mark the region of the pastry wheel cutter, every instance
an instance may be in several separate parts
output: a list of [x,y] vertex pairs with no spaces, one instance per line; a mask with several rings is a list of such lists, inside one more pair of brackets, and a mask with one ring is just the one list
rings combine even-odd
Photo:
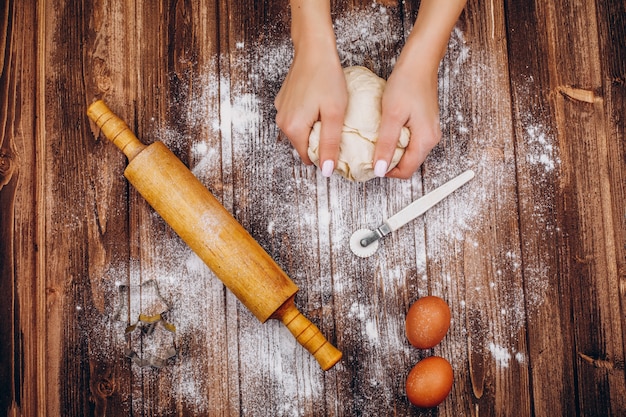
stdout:
[[374,254],[378,247],[380,239],[415,219],[473,178],[475,173],[469,169],[431,192],[416,200],[400,211],[396,214],[384,221],[379,227],[374,230],[366,229],[360,229],[354,232],[350,239],[350,247],[353,253],[358,256],[364,258],[368,257]]

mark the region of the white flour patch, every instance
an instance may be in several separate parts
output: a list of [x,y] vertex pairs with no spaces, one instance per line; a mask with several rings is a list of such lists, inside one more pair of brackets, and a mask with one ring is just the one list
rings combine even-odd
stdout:
[[379,334],[376,321],[373,319],[368,319],[365,324],[365,328],[368,339],[371,344],[378,344],[379,342]]
[[554,171],[561,162],[556,154],[553,144],[555,139],[549,137],[542,126],[538,125],[528,125],[525,131],[526,135],[524,138],[532,151],[527,154],[527,160],[529,164],[541,167],[547,173]]
[[492,356],[496,363],[496,365],[502,368],[508,368],[512,360],[513,360],[520,364],[526,364],[526,355],[521,352],[515,352],[509,348],[492,343],[489,343],[488,348]]
[[491,343],[488,346],[490,352],[498,365],[505,368],[509,366],[509,363],[511,359],[511,355],[507,348]]
[[371,9],[356,11],[338,17],[335,21],[334,26],[337,42],[337,47],[342,66],[362,65],[365,58],[372,55],[377,56],[379,50],[385,50],[391,45],[397,44],[402,40],[400,34],[390,31],[391,23],[391,17],[386,7],[374,4]]

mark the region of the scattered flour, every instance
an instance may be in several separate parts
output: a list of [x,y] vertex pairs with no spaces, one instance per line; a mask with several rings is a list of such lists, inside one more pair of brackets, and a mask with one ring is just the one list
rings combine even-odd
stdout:
[[501,346],[497,345],[493,343],[489,343],[489,350],[499,366],[505,367],[509,367],[509,362],[511,359],[511,355],[507,349]]
[[[270,42],[236,41],[236,57],[219,57],[227,69],[218,73],[210,67],[194,81],[192,93],[182,101],[188,110],[180,122],[184,131],[168,126],[155,126],[155,134],[173,150],[187,149],[192,172],[202,181],[218,188],[227,208],[229,199],[242,200],[249,197],[245,194],[229,195],[228,182],[215,180],[215,171],[221,168],[221,175],[229,176],[227,164],[234,159],[249,161],[251,170],[262,163],[292,166],[297,157],[288,143],[257,140],[264,135],[277,135],[276,131],[264,131],[263,123],[273,112],[273,97],[288,69],[293,51],[289,40],[284,35]],[[120,320],[132,323],[137,312],[153,307],[150,300],[142,298],[139,284],[150,279],[157,281],[161,297],[150,298],[166,302],[171,308],[168,318],[177,328],[176,337],[178,346],[191,339],[211,340],[211,331],[219,331],[227,338],[227,329],[214,327],[209,330],[202,318],[208,313],[207,302],[224,303],[224,311],[232,312],[233,298],[224,294],[217,279],[207,280],[208,268],[174,234],[160,238],[152,250],[162,261],[130,268],[130,315]],[[267,185],[249,184],[251,190],[236,190],[253,196],[264,195],[277,201],[274,217],[250,223],[264,225],[259,237],[280,235],[291,229],[295,220],[283,214],[292,212],[280,206],[290,202],[294,195],[304,198],[306,193],[312,196],[311,211],[300,213],[299,230],[311,231],[321,257],[347,248],[336,244],[347,240],[356,225],[337,222],[342,212],[353,208],[336,195],[342,189],[339,182],[332,187],[311,168],[296,164],[290,182],[269,181]],[[257,334],[242,332],[237,354],[249,381],[256,380],[281,399],[278,411],[281,416],[302,415],[306,411],[295,394],[305,392],[314,401],[321,401],[324,393],[324,376],[320,371],[304,377],[297,369],[308,361],[285,328],[270,323],[253,328]],[[476,170],[480,183],[450,199],[443,215],[428,217],[428,230],[440,240],[450,242],[457,254],[470,250],[480,252],[480,242],[472,240],[470,231],[493,220],[484,208],[499,206],[492,201],[495,188],[511,186],[513,169],[503,172],[493,168],[494,158],[502,158],[502,150],[490,148],[491,144],[486,138],[476,137],[476,141],[484,141],[486,153],[459,158],[465,165]],[[525,288],[507,280],[512,275],[520,275],[522,264],[518,248],[503,248],[501,263],[492,265],[496,278],[485,288],[466,275],[467,297],[487,291],[494,293],[513,340],[526,321],[527,309],[541,305],[545,289],[542,270],[534,271]],[[374,4],[371,9],[357,11],[336,17],[335,26],[342,65],[362,65],[363,56],[374,56],[382,48],[399,48],[403,39],[388,30],[391,16],[385,7]],[[360,330],[351,335],[377,350],[410,356],[403,335],[402,316],[383,317],[377,305],[367,304],[368,296],[352,303],[346,317]],[[210,409],[208,393],[192,357],[184,355],[184,349],[171,368],[174,397],[184,399],[188,407],[201,413]],[[558,168],[559,161],[552,136],[539,124],[528,120],[524,139],[533,151],[526,161],[549,174]],[[451,255],[434,246],[427,248],[418,242],[415,262],[420,282],[429,282],[434,293],[444,294],[458,279],[454,271],[446,270],[442,278],[427,275],[427,261],[438,265]],[[451,36],[447,65],[441,68],[440,88],[446,88],[460,72],[470,70],[472,54],[460,28],[455,28]],[[356,285],[329,265],[320,265],[319,275],[328,279],[307,279],[306,272],[293,278],[309,285],[301,290],[311,297],[345,293],[346,285]],[[526,356],[501,340],[492,342],[486,328],[486,347],[500,367],[508,367],[512,359],[525,364]],[[443,123],[458,127],[451,134],[452,139],[466,137],[473,132],[472,125],[478,123],[458,107],[442,118]],[[111,265],[107,290],[114,311],[120,309],[119,287],[128,283],[128,271],[118,265]],[[394,296],[403,290],[407,272],[397,265],[388,265],[380,279],[386,291]],[[442,162],[438,168],[433,164],[428,187],[432,189],[450,178],[450,166]],[[229,70],[248,70],[247,85],[239,85],[230,77]],[[281,340],[278,346],[259,345],[259,340],[269,335]],[[244,309],[239,308],[239,325],[254,321]],[[366,216],[374,224],[381,220],[379,210],[370,209]],[[487,88],[479,70],[476,77],[477,88]],[[227,360],[229,354],[212,353],[211,360]],[[470,300],[461,300],[459,307],[463,313],[469,308]],[[246,412],[257,416],[260,411],[245,403]],[[405,192],[412,196],[414,186],[408,182]],[[133,408],[140,410],[153,405],[135,404]],[[140,381],[147,371],[135,369]],[[443,156],[434,151],[435,161],[443,161]],[[382,62],[381,66],[392,67],[394,62]],[[378,198],[385,199],[384,189]],[[215,298],[207,301],[207,294]]]
[[526,361],[526,355],[521,352],[512,352],[509,348],[498,345],[493,343],[489,343],[488,348],[491,354],[497,365],[504,368],[508,368],[512,359],[521,364],[524,364]]

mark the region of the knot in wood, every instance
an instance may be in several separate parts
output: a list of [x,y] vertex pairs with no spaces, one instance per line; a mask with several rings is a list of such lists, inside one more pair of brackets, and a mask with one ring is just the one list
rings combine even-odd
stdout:
[[13,154],[11,153],[0,150],[0,188],[7,184],[11,180],[15,166]]
[[107,379],[101,379],[96,385],[96,394],[102,397],[111,397],[115,390],[114,385],[114,384],[111,380]]

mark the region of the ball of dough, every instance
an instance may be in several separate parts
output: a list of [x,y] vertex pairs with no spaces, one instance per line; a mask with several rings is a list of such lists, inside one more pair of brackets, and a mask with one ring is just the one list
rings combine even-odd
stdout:
[[[381,101],[386,81],[364,67],[358,66],[344,68],[344,74],[347,82],[348,100],[341,140],[337,165],[335,171],[351,181],[366,181],[375,177],[373,163],[374,148],[377,141],[381,118]],[[319,148],[321,124],[319,121],[314,124],[309,139],[308,155],[315,165],[319,166]],[[402,156],[410,138],[409,128],[403,127],[401,133],[399,141],[388,169],[389,170],[396,166]]]

